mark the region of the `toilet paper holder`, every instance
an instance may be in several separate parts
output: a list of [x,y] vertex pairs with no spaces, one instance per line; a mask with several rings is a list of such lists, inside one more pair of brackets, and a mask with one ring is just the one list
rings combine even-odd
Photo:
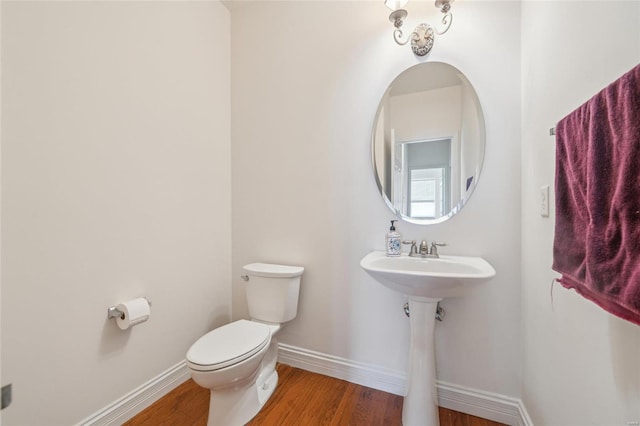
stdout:
[[[120,311],[114,304],[114,306],[108,307],[107,314],[108,319],[115,318],[119,318],[124,319],[124,312]],[[144,297],[147,301],[150,307],[152,305],[151,301],[148,298]]]

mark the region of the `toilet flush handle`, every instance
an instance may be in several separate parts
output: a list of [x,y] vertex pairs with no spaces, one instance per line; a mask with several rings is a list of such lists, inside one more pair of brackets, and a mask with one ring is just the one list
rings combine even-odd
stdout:
[[241,278],[245,281],[249,281],[249,276],[247,275],[241,275]]

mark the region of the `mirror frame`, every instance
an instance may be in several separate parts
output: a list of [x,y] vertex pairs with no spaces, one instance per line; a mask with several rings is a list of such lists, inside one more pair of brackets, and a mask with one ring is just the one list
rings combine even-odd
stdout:
[[[374,178],[380,194],[388,207],[400,220],[410,223],[421,225],[431,225],[445,222],[457,214],[472,196],[479,181],[484,165],[484,160],[486,148],[486,127],[483,109],[478,95],[474,86],[464,73],[454,66],[445,62],[437,61],[432,61],[428,62],[422,62],[405,69],[396,76],[389,84],[385,90],[380,100],[376,113],[371,132],[371,161]],[[400,211],[394,208],[392,201],[387,197],[379,176],[376,166],[375,146],[376,134],[376,130],[380,114],[386,97],[394,82],[408,70],[417,67],[435,63],[444,64],[450,67],[466,80],[469,85],[473,90],[474,100],[477,110],[479,124],[478,129],[478,133],[482,140],[482,144],[479,148],[477,167],[478,171],[477,176],[475,176],[466,193],[451,209],[448,213],[440,217],[432,219],[423,219],[415,218],[405,215]]]

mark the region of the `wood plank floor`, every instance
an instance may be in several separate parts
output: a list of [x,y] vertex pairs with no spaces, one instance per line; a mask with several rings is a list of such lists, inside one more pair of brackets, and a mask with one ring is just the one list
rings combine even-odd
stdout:
[[[271,398],[255,418],[247,425],[254,426],[333,426],[351,425],[356,426],[401,425],[402,397],[292,367],[278,363],[279,384]],[[209,391],[196,385],[192,380],[188,380],[129,421],[123,426],[206,426],[209,401]],[[499,426],[502,424],[441,408],[439,412],[441,426]]]

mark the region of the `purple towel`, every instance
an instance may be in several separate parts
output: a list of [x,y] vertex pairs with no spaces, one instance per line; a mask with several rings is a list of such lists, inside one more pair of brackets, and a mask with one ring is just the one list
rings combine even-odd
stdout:
[[564,287],[571,288],[609,312],[640,326],[640,65],[638,65],[560,121],[556,128],[556,219],[553,269],[562,274],[560,281]]

